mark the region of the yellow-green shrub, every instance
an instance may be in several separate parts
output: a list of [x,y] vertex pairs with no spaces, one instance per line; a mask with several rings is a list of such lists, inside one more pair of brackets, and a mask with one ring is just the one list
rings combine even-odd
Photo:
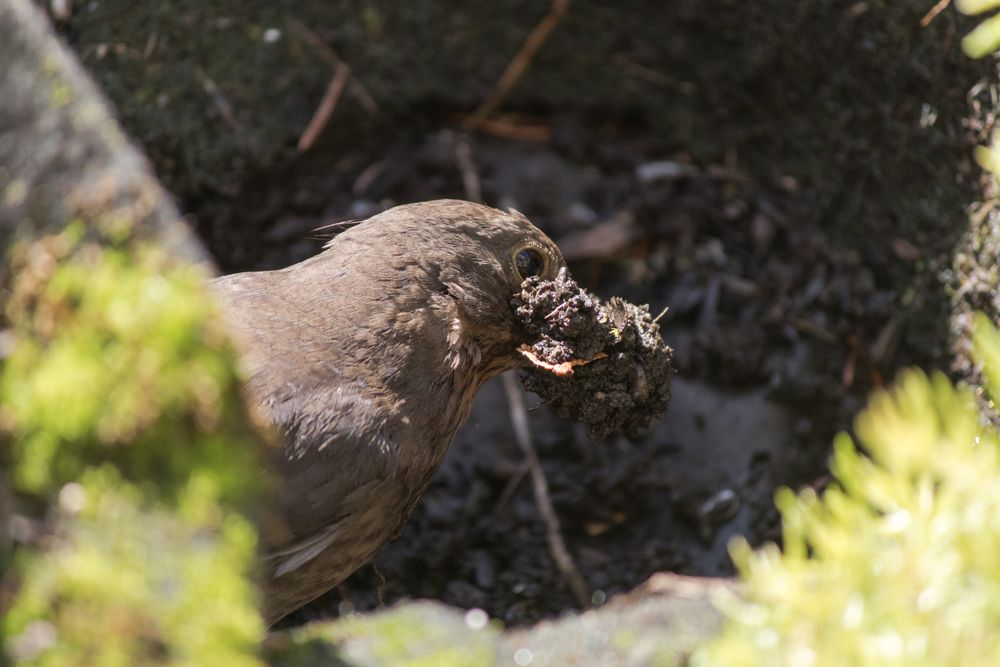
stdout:
[[43,665],[256,665],[264,627],[258,611],[254,581],[256,534],[251,515],[264,487],[261,447],[244,410],[233,355],[204,286],[205,271],[172,259],[152,244],[123,237],[98,243],[85,237],[83,224],[70,224],[63,232],[16,245],[9,259],[12,279],[4,298],[8,350],[0,369],[0,456],[17,500],[21,528],[11,584],[16,593],[0,623],[5,655],[21,663]]
[[[696,655],[696,665],[749,665],[930,665],[974,667],[1000,664],[1000,440],[992,427],[983,424],[970,391],[952,386],[942,374],[929,378],[919,371],[906,371],[891,391],[878,393],[856,423],[864,455],[846,433],[836,439],[832,468],[835,481],[824,493],[780,491],[776,499],[783,518],[784,552],[772,545],[755,552],[741,541],[731,549],[745,587],[744,597],[723,601],[729,620],[721,637]],[[1000,378],[1000,336],[982,316],[978,322],[975,343],[994,391]]]
[[[988,55],[1000,48],[1000,14],[985,19],[969,34],[962,40],[962,46],[967,55],[974,58],[980,58]],[[956,0],[956,6],[963,14],[976,15],[1000,8],[1000,0]]]

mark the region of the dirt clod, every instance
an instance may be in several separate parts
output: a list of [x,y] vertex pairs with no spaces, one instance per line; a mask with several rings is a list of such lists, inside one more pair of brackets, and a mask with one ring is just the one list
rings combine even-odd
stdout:
[[647,306],[637,306],[615,296],[606,303],[578,286],[563,269],[555,280],[546,281],[533,277],[526,280],[513,300],[515,311],[531,337],[537,341],[526,354],[536,365],[520,374],[524,387],[544,398],[560,416],[579,420],[586,424],[591,438],[602,438],[617,430],[633,435],[647,427],[652,419],[665,413],[669,404],[672,351],[663,341]]

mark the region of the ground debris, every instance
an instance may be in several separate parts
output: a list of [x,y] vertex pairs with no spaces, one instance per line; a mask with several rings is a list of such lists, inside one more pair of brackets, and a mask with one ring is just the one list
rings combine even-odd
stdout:
[[604,302],[580,287],[563,271],[553,280],[546,281],[536,277],[528,278],[512,302],[518,317],[535,343],[525,353],[535,365],[521,373],[521,380],[526,388],[542,397],[561,416],[579,420],[586,424],[591,438],[602,438],[617,430],[633,436],[648,426],[651,420],[664,414],[669,405],[672,351],[663,341],[647,306],[637,306],[617,297]]

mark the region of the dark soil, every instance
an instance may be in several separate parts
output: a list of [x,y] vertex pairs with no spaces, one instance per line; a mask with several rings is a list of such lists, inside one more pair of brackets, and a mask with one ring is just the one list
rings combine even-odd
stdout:
[[[781,538],[771,499],[777,486],[823,484],[829,443],[835,431],[845,429],[870,390],[916,355],[929,365],[928,351],[906,341],[906,312],[887,269],[921,280],[891,246],[875,250],[831,235],[817,217],[797,214],[799,192],[793,182],[771,188],[749,175],[723,166],[691,164],[682,153],[649,162],[640,137],[606,137],[568,152],[557,143],[520,143],[479,136],[470,140],[488,202],[520,209],[567,250],[573,276],[606,299],[615,294],[669,313],[660,321],[679,373],[668,417],[637,438],[588,439],[582,426],[556,418],[540,397],[530,422],[565,538],[597,600],[630,589],[658,570],[705,575],[733,574],[725,545],[735,533],[756,544]],[[496,384],[483,390],[466,428],[458,435],[446,462],[401,535],[376,561],[385,583],[369,567],[297,615],[298,621],[347,609],[368,609],[403,597],[428,597],[465,607],[479,607],[511,624],[529,623],[576,607],[571,593],[549,556],[545,534],[514,440],[502,391]],[[461,172],[453,158],[457,134],[445,129],[396,149],[389,158],[377,153],[340,162],[360,174],[371,164],[391,177],[363,188],[341,215],[355,218],[396,202],[462,194]],[[284,218],[299,240],[328,218],[297,216]],[[338,166],[314,172],[331,181]],[[597,156],[584,162],[566,153]],[[292,187],[310,187],[296,176]]]
[[[296,5],[296,18],[347,58],[381,106],[371,114],[348,94],[315,149],[298,156],[293,147],[329,80],[329,70],[288,24],[281,4],[184,1],[120,11],[103,2],[80,6],[66,30],[226,270],[277,268],[319,251],[313,229],[338,220],[364,217],[396,203],[465,195],[470,161],[487,204],[519,209],[561,245],[576,281],[605,300],[615,295],[668,314],[658,322],[676,367],[669,414],[636,438],[587,439],[582,425],[557,419],[546,405],[530,413],[532,430],[566,540],[596,601],[632,588],[658,570],[701,575],[732,574],[725,543],[739,533],[755,545],[781,537],[771,498],[778,485],[823,485],[831,436],[848,427],[867,395],[906,365],[946,369],[952,361],[949,316],[957,276],[949,272],[978,176],[969,158],[967,90],[991,68],[965,59],[956,45],[966,27],[951,7],[924,29],[919,21],[933,2],[834,2],[695,0],[621,6],[603,2],[575,4],[507,105],[501,134],[542,134],[541,142],[457,133],[456,115],[482,99],[541,10],[520,2],[487,3],[489,17],[444,3],[426,3],[364,3],[364,8],[310,0]],[[510,624],[529,623],[576,607],[568,587],[553,565],[498,384],[486,386],[442,468],[402,534],[376,561],[385,583],[367,567],[291,621],[375,606],[405,597],[429,597],[486,611]],[[978,139],[994,124],[986,87],[975,96]],[[967,258],[995,257],[997,244],[985,233],[972,238]],[[986,277],[976,298],[988,302],[993,278]],[[271,28],[282,29],[272,47],[261,44]]]

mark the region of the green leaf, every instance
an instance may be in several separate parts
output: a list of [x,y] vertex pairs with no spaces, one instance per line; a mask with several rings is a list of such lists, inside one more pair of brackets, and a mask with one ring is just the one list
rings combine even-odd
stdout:
[[1000,48],[1000,15],[996,15],[983,21],[969,34],[962,41],[962,48],[969,57],[976,58],[981,58],[989,55]]
[[956,0],[955,4],[957,9],[961,12],[968,15],[973,15],[981,13],[1000,7],[1000,0]]
[[981,313],[976,313],[973,328],[973,343],[975,356],[982,365],[987,389],[991,398],[995,403],[1000,401],[1000,334],[987,316]]

